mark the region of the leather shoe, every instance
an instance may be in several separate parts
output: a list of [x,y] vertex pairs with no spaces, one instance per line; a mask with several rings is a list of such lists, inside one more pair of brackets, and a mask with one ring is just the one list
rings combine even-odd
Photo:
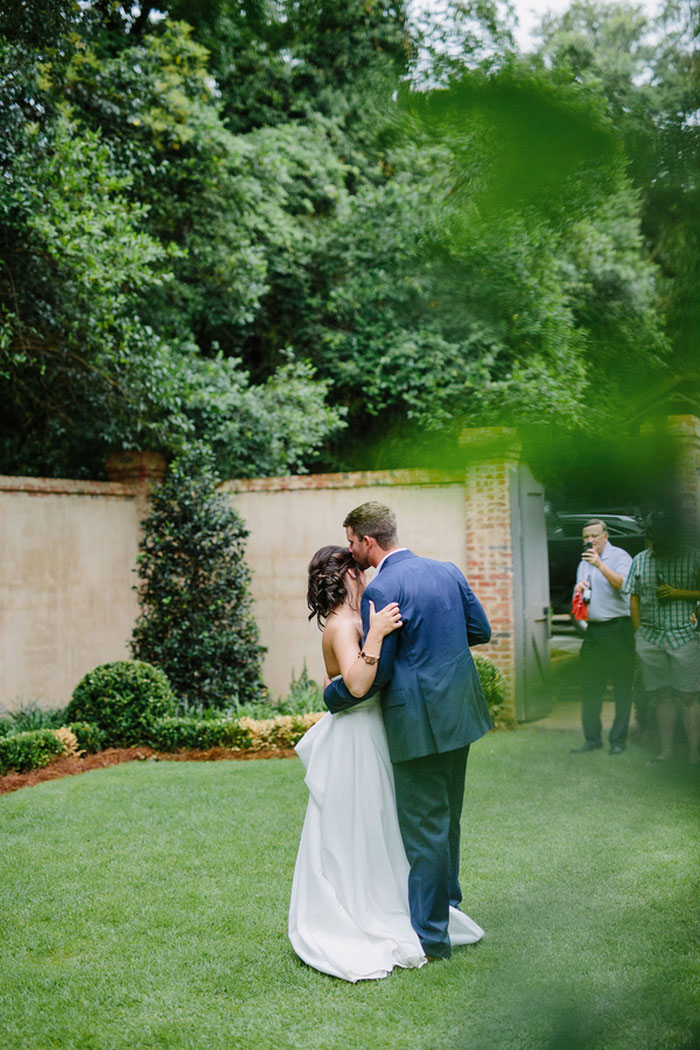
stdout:
[[596,743],[587,740],[582,746],[570,749],[572,754],[584,753],[604,748],[602,742]]
[[618,755],[624,752],[625,748],[619,745],[611,745],[609,752],[610,755]]

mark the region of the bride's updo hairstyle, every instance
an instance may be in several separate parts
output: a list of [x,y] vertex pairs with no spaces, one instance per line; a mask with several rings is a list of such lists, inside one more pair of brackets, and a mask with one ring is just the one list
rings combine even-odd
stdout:
[[347,594],[345,578],[348,569],[358,571],[358,567],[348,549],[333,545],[321,547],[313,556],[308,567],[307,605],[310,610],[308,618],[310,620],[315,616],[321,629],[331,612],[345,601]]

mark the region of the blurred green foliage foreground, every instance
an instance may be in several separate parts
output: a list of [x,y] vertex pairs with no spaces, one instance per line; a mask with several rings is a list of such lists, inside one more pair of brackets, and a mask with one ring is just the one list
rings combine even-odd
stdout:
[[635,5],[575,0],[567,12],[544,19],[536,51],[519,54],[510,15],[490,0],[466,0],[420,17],[390,0],[166,1],[124,7],[114,0],[18,0],[0,12],[0,472],[101,477],[106,453],[118,448],[149,448],[172,456],[197,439],[213,448],[219,476],[252,476],[322,468],[411,465],[423,441],[433,459],[449,454],[463,425],[514,424],[540,431],[630,439],[650,415],[699,410],[697,346],[700,258],[700,149],[697,2],[670,0],[654,24]]
[[679,770],[646,767],[647,754],[632,746],[622,757],[569,755],[579,733],[526,728],[488,734],[470,753],[461,847],[464,907],[487,931],[482,944],[456,950],[451,961],[352,986],[311,970],[295,957],[286,938],[286,917],[293,868],[307,797],[299,761],[133,763],[55,781],[0,797],[0,1012],[3,1050],[37,1046],[50,1050],[259,1050],[337,1049],[420,1050],[695,1050],[700,976],[697,954],[697,787]]

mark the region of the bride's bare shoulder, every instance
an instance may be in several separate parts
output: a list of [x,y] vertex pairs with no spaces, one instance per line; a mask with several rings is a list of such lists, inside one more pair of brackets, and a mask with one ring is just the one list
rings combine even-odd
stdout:
[[352,620],[341,612],[337,613],[333,611],[329,616],[324,627],[323,640],[324,647],[331,645],[335,639],[345,636],[353,627]]
[[332,662],[335,664],[338,652],[345,649],[350,645],[358,647],[361,636],[361,623],[353,616],[341,611],[330,615],[325,625],[322,644],[323,652],[327,662],[334,657]]

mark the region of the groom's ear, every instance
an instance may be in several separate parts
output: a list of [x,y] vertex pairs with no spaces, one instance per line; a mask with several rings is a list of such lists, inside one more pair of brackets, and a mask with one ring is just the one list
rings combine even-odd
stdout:
[[371,536],[363,536],[363,542],[365,550],[368,555],[372,552],[378,549],[378,544],[375,538]]

